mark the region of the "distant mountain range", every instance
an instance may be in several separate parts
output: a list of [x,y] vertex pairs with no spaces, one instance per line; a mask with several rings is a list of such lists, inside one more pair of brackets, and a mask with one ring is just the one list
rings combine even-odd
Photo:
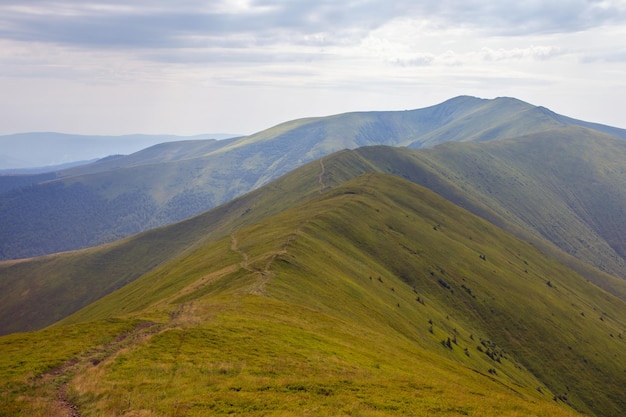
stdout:
[[62,169],[64,165],[69,164],[84,163],[116,154],[129,154],[159,143],[184,140],[211,139],[223,139],[238,136],[231,134],[206,134],[190,136],[164,135],[131,135],[109,136],[67,134],[52,132],[31,132],[0,136],[0,173],[20,173],[56,169]]
[[205,211],[263,185],[303,164],[342,149],[354,149],[362,146],[379,145],[403,146],[414,148],[430,147],[448,141],[479,142],[551,131],[566,126],[582,127],[626,139],[625,130],[574,120],[512,98],[488,100],[462,96],[425,109],[397,112],[365,112],[291,121],[247,137],[219,140],[199,140],[162,143],[127,156],[105,159],[97,162],[42,175],[0,177],[0,224],[6,225],[0,235],[0,259],[15,259],[75,249],[113,241],[148,229],[172,223]]

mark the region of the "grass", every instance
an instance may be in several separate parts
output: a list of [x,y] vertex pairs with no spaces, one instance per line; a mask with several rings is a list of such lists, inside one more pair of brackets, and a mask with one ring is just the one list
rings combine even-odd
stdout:
[[[249,295],[239,299],[237,307],[232,306],[199,327],[169,329],[153,337],[149,343],[121,353],[115,359],[71,381],[78,405],[86,414],[123,415],[131,410],[143,410],[148,415],[225,415],[235,413],[254,415],[386,415],[428,414],[446,416],[461,415],[575,415],[558,406],[535,398],[532,393],[516,393],[511,388],[486,375],[482,375],[396,337],[373,333],[369,329],[291,304]],[[379,342],[372,346],[372,337],[376,337]]]
[[[581,128],[570,127],[507,141],[497,141],[487,144],[448,144],[412,155],[414,164],[427,167],[430,176],[438,177],[439,182],[429,187],[447,198],[515,234],[538,244],[545,239],[576,258],[619,277],[626,277],[623,243],[618,231],[625,218],[622,208],[626,199],[621,183],[626,180],[622,162],[626,153],[626,147],[621,140]],[[416,181],[423,184],[423,178]],[[598,280],[598,285],[606,283]]]
[[58,411],[54,400],[59,386],[71,377],[74,365],[86,357],[99,360],[107,355],[107,346],[118,337],[131,331],[138,325],[138,321],[112,319],[91,323],[53,328],[27,333],[18,333],[0,337],[0,373],[1,377],[0,390],[0,415],[5,416],[21,415],[44,416]]

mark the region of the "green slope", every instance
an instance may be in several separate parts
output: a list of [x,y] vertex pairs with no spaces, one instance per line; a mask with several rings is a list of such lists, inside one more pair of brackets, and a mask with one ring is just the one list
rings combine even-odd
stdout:
[[319,183],[320,163],[315,161],[263,188],[243,196],[204,214],[170,226],[151,230],[117,242],[83,250],[13,261],[0,262],[0,334],[37,329],[51,324],[130,282],[164,262],[205,241],[227,235],[236,228],[254,223],[319,193],[322,188]]
[[[390,172],[430,188],[450,200],[535,245],[546,253],[562,261],[601,287],[626,301],[626,281],[615,276],[626,276],[623,264],[623,216],[626,199],[623,188],[626,156],[624,142],[600,135],[588,130],[566,128],[547,135],[537,135],[513,140],[476,144],[447,144],[428,150],[413,150],[385,147],[366,147],[353,151],[343,151],[309,164],[256,191],[205,214],[169,228],[158,229],[121,242],[80,252],[0,264],[0,334],[16,331],[37,329],[55,322],[140,276],[199,242],[227,235],[239,227],[252,224],[365,172]],[[594,267],[600,267],[613,274],[603,273]]]
[[391,172],[426,186],[459,205],[525,239],[531,240],[556,256],[556,252],[546,244],[546,240],[572,256],[611,274],[626,279],[626,254],[623,227],[626,222],[626,162],[626,142],[580,127],[568,127],[540,134],[482,144],[445,144],[432,149],[411,152],[384,148],[366,148],[356,151],[379,171]]
[[626,143],[585,129],[569,127],[545,134],[529,136],[501,143],[492,143],[481,149],[469,146],[457,150],[439,149],[437,159],[447,164],[448,173],[464,174],[468,180],[459,181],[461,187],[465,186],[472,187],[472,193],[512,223],[531,229],[569,253],[608,272],[626,278],[626,242],[623,235],[623,226],[626,222],[626,190],[623,186],[626,180]]
[[[618,416],[624,413],[626,303],[608,294],[532,247],[425,189],[390,175],[370,174],[359,177],[288,210],[190,250],[45,331],[1,337],[4,407],[17,415],[47,415],[51,407],[76,406],[83,415],[304,415],[510,415],[577,415],[572,409],[599,416]],[[74,337],[75,347],[44,342],[63,334]],[[53,372],[54,367],[72,358],[77,358]],[[44,401],[61,396],[63,403]]]
[[166,227],[158,228],[109,244],[81,250],[13,261],[0,262],[0,334],[37,329],[50,325],[179,255],[205,242],[224,236],[241,227],[255,223],[315,196],[325,190],[366,171],[367,163],[347,151],[337,153],[327,161],[322,160],[309,163],[263,187],[196,217]]

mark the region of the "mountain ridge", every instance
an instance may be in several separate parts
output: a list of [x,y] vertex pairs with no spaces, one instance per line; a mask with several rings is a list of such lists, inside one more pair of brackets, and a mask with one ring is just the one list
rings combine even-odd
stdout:
[[[222,141],[193,143],[188,147],[184,144],[165,144],[125,157],[100,162],[61,172],[55,182],[35,183],[31,186],[0,195],[1,223],[14,226],[0,237],[0,259],[13,259],[69,250],[108,242],[151,228],[178,221],[207,210],[263,185],[303,164],[342,149],[379,144],[416,147],[432,146],[444,140],[481,141],[514,137],[530,132],[548,131],[565,123],[589,123],[546,115],[543,110],[517,99],[501,98],[490,100],[461,96],[424,109],[394,112],[356,112],[318,118],[301,119],[287,122],[250,136]],[[84,216],[76,215],[68,200],[86,208]],[[614,134],[626,139],[626,130],[606,127]],[[39,208],[41,199],[45,199],[49,212],[43,214]],[[35,223],[42,232],[38,239],[33,239]]]
[[[571,267],[596,284],[626,301],[626,280],[618,278],[625,271],[616,263],[611,268],[617,276],[604,273],[593,267],[594,262],[582,263],[579,254],[566,254],[556,246],[558,242],[548,241],[532,224],[549,224],[549,218],[537,217],[534,223],[525,223],[511,214],[524,207],[514,199],[499,199],[486,190],[494,185],[485,185],[484,174],[488,172],[495,178],[510,176],[510,157],[515,157],[519,150],[503,152],[512,147],[521,148],[513,141],[490,144],[448,144],[428,150],[415,150],[387,147],[366,147],[355,150],[345,150],[310,163],[267,185],[208,212],[172,226],[152,230],[116,243],[75,252],[15,262],[0,262],[0,274],[5,277],[0,283],[5,298],[1,300],[2,332],[39,328],[60,319],[141,276],[172,257],[185,252],[207,240],[227,236],[238,228],[259,221],[329,190],[354,177],[370,172],[391,173],[431,189],[456,204],[484,218],[524,240],[531,241],[546,253]],[[510,182],[502,181],[496,185],[507,193],[519,186],[520,178],[526,183],[543,183],[544,175],[537,179],[538,167],[532,164],[524,168],[518,166]],[[618,151],[624,152],[622,142],[599,137],[594,148],[606,150],[618,170],[623,162]],[[62,310],[53,303],[46,280],[52,281],[60,288],[64,288]],[[559,147],[548,152],[548,148],[536,155],[561,157],[563,166],[580,167],[578,160],[567,161]],[[572,221],[585,227],[575,213],[548,205],[547,212],[563,210],[561,222]],[[526,204],[532,204],[536,195],[545,198],[546,190],[537,187],[524,189]],[[620,195],[620,177],[613,174],[615,191],[610,192],[616,196]],[[587,238],[606,243],[607,236],[589,233]],[[576,247],[579,234],[563,235]],[[583,245],[581,251],[602,254],[600,245],[591,251]],[[464,171],[467,164],[475,168],[482,167],[487,171]],[[96,286],[83,279],[87,270]],[[36,306],[27,314],[19,305]],[[491,168],[479,161],[490,161]],[[594,164],[605,159],[592,158]],[[544,141],[540,135],[532,140]],[[595,154],[588,151],[587,159]],[[561,199],[559,204],[568,205]],[[555,142],[548,140],[545,145]]]

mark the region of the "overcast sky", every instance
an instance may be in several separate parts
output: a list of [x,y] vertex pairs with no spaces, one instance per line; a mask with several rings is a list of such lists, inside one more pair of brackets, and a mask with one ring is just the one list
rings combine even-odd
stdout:
[[155,133],[194,134],[211,132],[252,133],[287,120],[361,110],[400,110],[427,107],[461,94],[489,98],[508,95],[577,118],[626,128],[626,0],[340,0],[126,0],[1,0],[0,9],[0,134],[34,131],[98,134]]

